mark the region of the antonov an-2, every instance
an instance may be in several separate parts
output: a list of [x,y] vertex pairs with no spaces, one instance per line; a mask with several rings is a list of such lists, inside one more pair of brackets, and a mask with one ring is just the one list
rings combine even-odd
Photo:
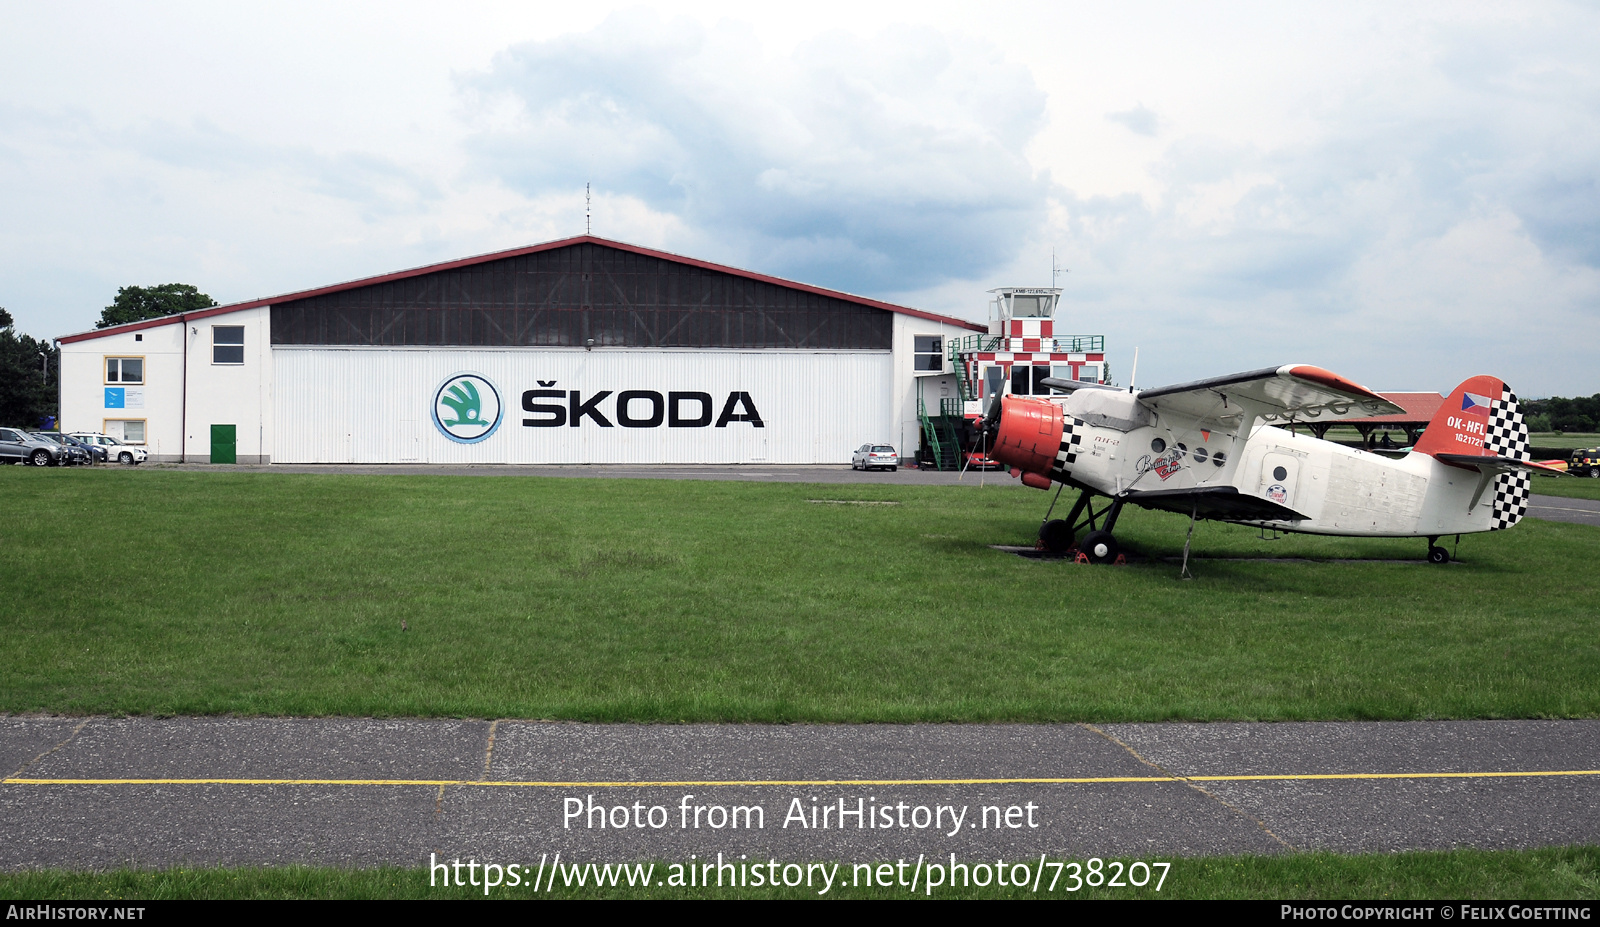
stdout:
[[[1273,424],[1392,414],[1404,411],[1368,389],[1316,366],[1287,365],[1160,388],[1136,391],[1048,378],[1044,385],[1071,392],[1064,402],[1006,395],[992,403],[984,422],[991,453],[1027,485],[1046,490],[1058,482],[1082,491],[1067,519],[1046,521],[1039,534],[1044,548],[1061,551],[1076,547],[1094,563],[1115,562],[1120,548],[1114,534],[1119,512],[1127,504],[1287,532],[1370,537],[1427,537],[1431,563],[1448,563],[1450,553],[1438,543],[1440,537],[1510,528],[1527,513],[1531,470],[1558,475],[1560,470],[1531,461],[1527,430],[1514,393],[1496,376],[1475,376],[1456,387],[1410,453],[1398,460],[1295,433]],[[1096,513],[1093,496],[1109,496],[1110,506]]]

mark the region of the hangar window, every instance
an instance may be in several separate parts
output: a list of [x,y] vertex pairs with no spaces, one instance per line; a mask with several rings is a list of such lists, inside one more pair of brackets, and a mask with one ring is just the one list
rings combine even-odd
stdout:
[[244,364],[244,326],[213,326],[213,364]]
[[143,384],[143,357],[106,357],[106,383]]
[[931,336],[917,335],[914,339],[914,371],[940,371],[943,367],[942,337],[935,335]]
[[146,443],[146,420],[104,420],[103,433],[124,443],[132,445],[141,445]]

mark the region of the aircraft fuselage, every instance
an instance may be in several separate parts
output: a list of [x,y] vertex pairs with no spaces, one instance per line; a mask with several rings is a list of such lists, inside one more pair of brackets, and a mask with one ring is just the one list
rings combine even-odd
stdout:
[[1051,476],[1110,495],[1231,485],[1242,495],[1263,498],[1307,517],[1300,519],[1231,520],[1288,531],[1348,536],[1401,537],[1434,536],[1490,530],[1492,494],[1477,471],[1446,465],[1428,455],[1413,453],[1394,459],[1267,425],[1255,425],[1247,436],[1215,430],[1176,428],[1163,420],[1125,432],[1072,419],[1069,411],[1066,423],[1079,448]]

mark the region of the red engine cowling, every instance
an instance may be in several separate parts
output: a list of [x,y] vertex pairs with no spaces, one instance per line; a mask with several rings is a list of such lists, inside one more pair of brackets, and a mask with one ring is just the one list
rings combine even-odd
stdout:
[[1058,453],[1063,432],[1063,414],[1060,405],[1044,400],[1023,397],[1005,396],[1002,400],[1000,423],[991,456],[1009,467],[1022,471],[1023,483],[1036,488],[1050,488],[1048,474]]

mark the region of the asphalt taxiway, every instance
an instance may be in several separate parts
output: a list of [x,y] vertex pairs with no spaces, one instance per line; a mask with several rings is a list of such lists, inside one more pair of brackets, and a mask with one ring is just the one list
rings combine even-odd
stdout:
[[919,856],[967,859],[1116,856],[1155,859],[1208,854],[1524,847],[1600,843],[1600,721],[1043,725],[593,725],[531,721],[191,718],[147,719],[0,717],[0,870],[259,864],[422,865],[441,857],[531,865],[559,851],[567,862],[706,857],[874,862]]

